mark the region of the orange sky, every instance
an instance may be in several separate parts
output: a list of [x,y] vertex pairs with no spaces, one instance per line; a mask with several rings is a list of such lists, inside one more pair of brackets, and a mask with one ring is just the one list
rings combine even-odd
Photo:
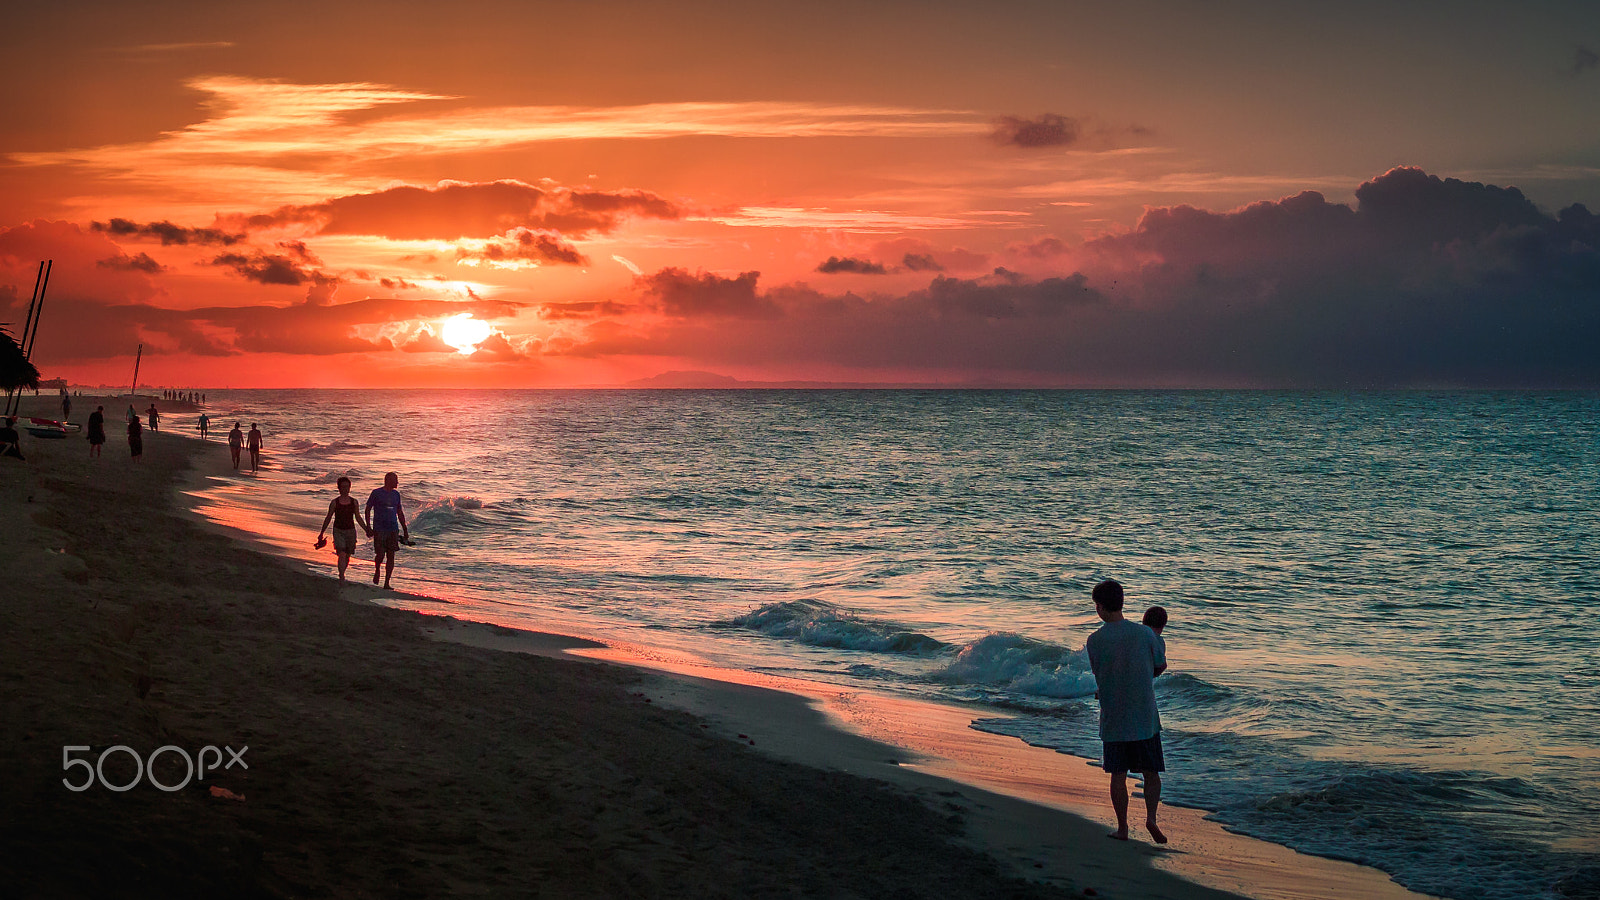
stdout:
[[[146,383],[224,386],[593,386],[691,370],[746,380],[1091,385],[1582,383],[1600,378],[1600,364],[1579,349],[1557,363],[1516,356],[1546,332],[1592,327],[1594,315],[1555,301],[1499,345],[1456,330],[1493,317],[1506,265],[1539,284],[1588,286],[1589,220],[1560,210],[1600,204],[1600,14],[1589,4],[1424,4],[1289,11],[1280,4],[929,4],[600,3],[559,10],[523,3],[365,5],[334,2],[233,10],[188,3],[22,11],[7,36],[0,210],[0,322],[21,326],[39,259],[55,262],[35,359],[46,374],[85,383],[124,383],[141,342]],[[1409,369],[1370,349],[1398,308],[1425,351]],[[441,322],[465,312],[491,325],[490,337],[469,355],[443,344]],[[1534,229],[1558,256],[1505,256],[1515,229]]]

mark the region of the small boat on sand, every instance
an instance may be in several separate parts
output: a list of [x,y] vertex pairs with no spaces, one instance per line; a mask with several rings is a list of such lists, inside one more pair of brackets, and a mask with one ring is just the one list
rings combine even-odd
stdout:
[[42,438],[59,439],[64,438],[69,434],[75,434],[81,432],[82,428],[80,424],[33,417],[28,417],[18,421],[31,435]]

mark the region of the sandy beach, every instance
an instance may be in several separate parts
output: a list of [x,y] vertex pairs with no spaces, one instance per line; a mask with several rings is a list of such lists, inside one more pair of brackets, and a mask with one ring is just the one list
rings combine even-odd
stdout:
[[[84,439],[24,439],[28,461],[0,460],[0,515],[8,536],[0,565],[5,631],[0,760],[12,775],[0,781],[0,875],[13,897],[118,896],[965,897],[1333,898],[1414,897],[1374,870],[1305,855],[1225,832],[1194,809],[1164,809],[1171,846],[1108,841],[1103,775],[1082,760],[967,729],[964,711],[731,672],[578,637],[535,634],[384,608],[371,585],[347,585],[252,548],[185,512],[183,486],[194,478],[229,477],[226,448],[171,433],[146,433],[144,460],[132,463],[120,427],[112,427],[103,459],[89,460]],[[141,781],[127,791],[67,789],[63,747],[104,768],[97,778],[118,786],[135,777],[130,753],[100,754],[119,745],[147,758],[159,748],[240,750],[243,761],[168,792]],[[180,754],[168,751],[152,769],[166,785],[185,781]],[[26,401],[23,413],[51,415],[52,397]]]

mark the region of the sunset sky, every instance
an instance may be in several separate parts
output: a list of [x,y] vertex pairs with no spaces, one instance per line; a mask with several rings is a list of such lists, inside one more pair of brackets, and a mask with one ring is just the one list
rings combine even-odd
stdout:
[[0,150],[0,321],[20,331],[40,260],[55,260],[35,358],[45,377],[125,384],[141,342],[144,383],[192,386],[614,386],[686,371],[742,381],[1086,386],[1600,386],[1600,106],[1600,3],[734,2],[323,3],[14,4],[3,38]]

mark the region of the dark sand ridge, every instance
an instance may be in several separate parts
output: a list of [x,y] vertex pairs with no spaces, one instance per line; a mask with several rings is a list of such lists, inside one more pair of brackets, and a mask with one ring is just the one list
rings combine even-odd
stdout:
[[[364,602],[372,589],[338,584],[246,549],[170,510],[171,489],[201,445],[169,434],[146,435],[146,461],[134,466],[114,427],[103,460],[89,461],[83,439],[27,441],[30,462],[0,467],[0,516],[9,534],[0,564],[3,680],[0,876],[26,896],[219,892],[280,896],[325,895],[995,897],[1068,896],[1223,897],[1151,867],[1149,845],[1107,842],[1102,824],[932,777],[950,767],[825,726],[821,715],[794,694],[542,657],[585,642],[430,619]],[[249,769],[213,773],[208,780],[245,796],[242,802],[213,798],[202,789],[68,792],[62,785],[62,746],[91,745],[88,758],[117,743],[147,754],[158,746],[248,746]],[[1393,886],[1371,871],[1272,849],[1312,865],[1268,863],[1227,876],[1255,896],[1374,896],[1359,885]],[[1321,863],[1363,874],[1342,891],[1283,890],[1316,878]],[[213,447],[199,462],[203,470],[226,470],[226,452]],[[705,712],[709,721],[661,708],[667,700]],[[1069,760],[998,737],[1012,751]],[[107,773],[125,781],[132,771],[108,762]]]

